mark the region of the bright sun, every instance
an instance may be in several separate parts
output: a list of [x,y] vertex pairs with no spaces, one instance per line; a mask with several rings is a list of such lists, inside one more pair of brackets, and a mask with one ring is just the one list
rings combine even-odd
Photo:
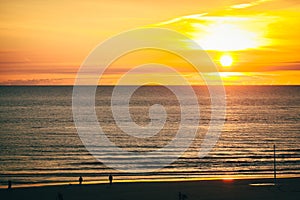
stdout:
[[220,62],[223,67],[230,67],[231,66],[233,62],[233,58],[229,55],[222,55],[220,58]]

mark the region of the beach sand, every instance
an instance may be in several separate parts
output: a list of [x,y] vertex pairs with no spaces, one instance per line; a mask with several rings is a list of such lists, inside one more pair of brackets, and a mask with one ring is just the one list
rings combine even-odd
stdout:
[[187,196],[187,200],[220,199],[265,199],[285,199],[300,199],[300,178],[286,178],[284,179],[277,179],[277,186],[268,185],[263,183],[272,183],[273,179],[260,179],[238,180],[216,180],[194,181],[170,182],[147,182],[115,183],[110,186],[109,184],[94,184],[72,185],[50,186],[23,188],[1,189],[0,192],[0,199],[7,200],[56,200],[59,192],[63,195],[63,200],[136,200],[179,200],[179,192]]

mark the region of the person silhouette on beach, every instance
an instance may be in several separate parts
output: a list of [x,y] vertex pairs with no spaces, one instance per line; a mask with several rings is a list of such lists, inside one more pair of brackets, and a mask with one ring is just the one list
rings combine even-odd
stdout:
[[80,176],[79,179],[79,184],[81,185],[83,180],[82,176]]
[[187,195],[183,194],[184,193],[179,192],[179,200],[184,200],[188,198]]
[[112,185],[113,177],[110,173],[109,178],[110,185]]
[[11,189],[12,185],[12,183],[9,179],[8,184],[8,189]]
[[63,200],[63,196],[62,193],[58,192],[57,195],[56,200]]

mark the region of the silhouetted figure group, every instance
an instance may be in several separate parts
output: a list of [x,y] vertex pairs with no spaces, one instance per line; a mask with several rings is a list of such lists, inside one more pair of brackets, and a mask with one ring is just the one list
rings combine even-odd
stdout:
[[[108,178],[109,180],[110,185],[112,185],[113,181],[113,177],[111,173]],[[81,175],[78,180],[79,181],[79,185],[81,185],[83,181],[83,179]],[[8,188],[12,187],[11,186],[11,182],[9,180],[8,184]]]

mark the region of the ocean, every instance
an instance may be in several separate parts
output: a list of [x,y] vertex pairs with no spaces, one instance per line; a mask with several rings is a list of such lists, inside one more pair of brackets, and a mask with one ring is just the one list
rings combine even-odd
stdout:
[[[81,175],[85,182],[107,182],[108,174],[114,174],[114,180],[124,181],[149,180],[157,179],[164,180],[196,178],[267,177],[273,177],[273,145],[276,145],[276,161],[277,177],[300,177],[300,86],[226,86],[226,116],[225,123],[220,136],[216,144],[209,154],[202,159],[197,155],[209,126],[211,111],[210,98],[205,86],[195,86],[194,90],[197,95],[200,109],[200,124],[194,124],[197,128],[197,134],[189,148],[175,161],[161,169],[151,172],[122,172],[108,167],[93,157],[85,147],[78,134],[74,123],[72,111],[72,86],[0,86],[0,184],[3,188],[10,179],[14,185],[40,185],[68,183],[75,183]],[[151,152],[168,144],[176,134],[181,122],[181,112],[179,103],[174,94],[168,89],[162,86],[145,86],[138,89],[132,96],[129,109],[132,120],[139,126],[145,126],[150,123],[149,106],[160,103],[165,109],[167,114],[166,123],[161,131],[156,135],[146,138],[136,138],[127,135],[119,128],[114,119],[111,110],[111,98],[113,87],[109,86],[102,86],[97,89],[95,100],[96,110],[99,123],[108,138],[117,146],[127,151],[136,153]],[[120,160],[129,164],[135,162],[134,157],[112,158],[117,165]],[[100,156],[106,152],[99,152]]]

